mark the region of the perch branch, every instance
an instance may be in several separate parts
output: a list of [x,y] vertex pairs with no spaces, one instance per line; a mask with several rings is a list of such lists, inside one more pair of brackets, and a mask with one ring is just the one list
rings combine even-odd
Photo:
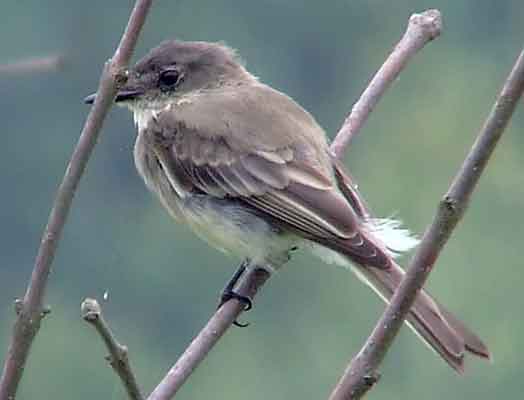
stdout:
[[341,158],[343,153],[353,139],[360,130],[384,93],[391,84],[399,75],[411,58],[428,43],[440,35],[442,27],[441,16],[439,10],[428,10],[420,14],[413,14],[410,18],[407,28],[403,36],[387,59],[375,75],[359,99],[352,108],[351,112],[345,120],[343,124],[331,146],[331,150],[337,158]]
[[0,399],[14,399],[32,343],[39,329],[45,310],[43,306],[43,301],[50,270],[63,228],[67,218],[76,189],[95,145],[103,122],[111,106],[118,87],[126,80],[125,70],[133,51],[139,34],[151,5],[152,0],[138,0],[131,14],[128,24],[112,60],[107,62],[100,80],[97,97],[84,125],[83,129],[55,198],[48,222],[43,234],[30,281],[23,299],[16,302],[17,315],[0,382]]
[[[245,305],[236,299],[231,299],[220,307],[209,320],[205,326],[190,344],[182,355],[150,395],[147,400],[167,400],[172,398],[221,337],[244,310]],[[269,277],[269,273],[265,270],[260,268],[254,268],[248,270],[244,278],[235,291],[242,296],[247,296],[253,299],[256,294]]]
[[120,378],[127,392],[128,396],[131,400],[144,400],[130,364],[127,347],[119,343],[109,326],[104,317],[99,303],[94,299],[87,298],[82,303],[81,308],[82,318],[94,327],[101,337],[109,353],[107,359],[110,365]]
[[424,285],[443,247],[449,238],[453,230],[462,217],[468,205],[472,193],[513,113],[524,90],[524,49],[518,58],[476,140],[447,192],[440,202],[435,217],[426,231],[420,244],[398,289],[361,350],[350,363],[331,395],[329,400],[347,400],[359,399],[372,387],[378,376],[377,370],[396,336],[419,291]]

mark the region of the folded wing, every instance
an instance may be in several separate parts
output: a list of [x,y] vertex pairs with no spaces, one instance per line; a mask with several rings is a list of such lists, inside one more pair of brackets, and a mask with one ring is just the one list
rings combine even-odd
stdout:
[[[189,183],[193,190],[220,198],[228,197],[238,199],[258,212],[270,216],[274,222],[306,238],[345,254],[358,263],[383,268],[389,267],[388,257],[378,244],[371,240],[361,228],[361,220],[349,201],[338,189],[324,133],[311,116],[288,97],[263,85],[257,85],[241,90],[204,95],[196,101],[188,101],[160,112],[147,128],[149,136],[169,139],[163,153],[181,181]],[[263,105],[256,102],[262,98],[267,101]]]

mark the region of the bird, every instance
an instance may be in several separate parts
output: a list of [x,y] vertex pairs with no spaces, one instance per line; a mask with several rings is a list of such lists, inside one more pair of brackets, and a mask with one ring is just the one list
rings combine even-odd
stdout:
[[[343,164],[330,152],[327,136],[314,117],[289,96],[267,85],[248,71],[235,50],[221,42],[187,41],[172,39],[163,42],[127,70],[127,82],[116,92],[115,103],[132,111],[137,130],[134,157],[136,167],[145,184],[177,222],[187,224],[195,233],[217,249],[240,259],[242,263],[224,295],[223,302],[234,296],[251,307],[250,299],[234,293],[234,284],[246,268],[258,267],[272,273],[288,262],[294,249],[305,248],[327,262],[349,267],[387,303],[405,273],[394,257],[414,247],[419,242],[394,219],[374,217]],[[409,327],[455,371],[463,373],[466,353],[490,360],[490,352],[481,339],[423,288],[417,296],[406,320]],[[87,103],[94,103],[95,94],[85,98]]]

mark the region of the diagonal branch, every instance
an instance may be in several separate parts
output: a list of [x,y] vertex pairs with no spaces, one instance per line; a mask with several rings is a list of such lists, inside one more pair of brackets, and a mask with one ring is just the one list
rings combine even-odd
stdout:
[[23,299],[17,302],[17,316],[0,380],[0,399],[14,399],[19,385],[32,343],[39,329],[44,312],[43,301],[51,266],[72,202],[77,187],[95,145],[104,120],[112,103],[118,87],[127,79],[125,71],[130,59],[141,29],[151,6],[152,0],[137,0],[122,38],[112,60],[107,62],[101,77],[95,103],[88,116],[79,139],[59,188],[45,229],[43,234],[30,281]]
[[[244,310],[245,305],[236,299],[231,299],[220,307],[210,319],[206,325],[194,339],[182,355],[150,395],[147,400],[170,400],[177,392],[226,331]],[[253,298],[269,277],[269,273],[265,270],[260,268],[251,268],[247,270],[246,275],[235,291],[242,296]]]
[[359,99],[352,108],[351,112],[345,120],[343,124],[331,146],[331,150],[337,158],[341,158],[344,152],[352,140],[356,136],[379,101],[392,82],[396,80],[400,73],[406,66],[409,60],[428,43],[440,35],[442,27],[441,16],[439,10],[428,10],[419,14],[413,14],[410,18],[406,31],[390,55],[375,75]]
[[524,49],[518,58],[476,140],[447,192],[440,202],[435,217],[424,235],[421,243],[417,250],[401,283],[364,346],[351,362],[331,395],[329,400],[339,400],[360,399],[372,386],[378,376],[377,369],[387,353],[414,301],[416,296],[426,281],[443,247],[446,243],[455,227],[462,217],[468,205],[472,193],[513,113],[524,90]]
[[[330,148],[340,158],[350,141],[351,137],[355,135],[365,122],[369,114],[392,82],[416,52],[438,35],[440,31],[440,13],[434,9],[418,15],[416,14],[411,17],[408,29],[382,67],[377,73],[370,84],[354,107]],[[211,318],[175,364],[148,398],[148,400],[167,400],[172,398],[220,338],[231,325],[243,310],[243,306],[235,299],[224,304]],[[251,288],[247,291],[252,299],[269,277],[268,273],[263,270],[256,270],[250,272],[245,278],[239,292],[244,295],[243,288]]]
[[127,392],[129,399],[134,400],[144,400],[130,364],[127,347],[119,343],[109,326],[104,317],[99,303],[94,299],[86,298],[82,303],[81,308],[82,318],[87,322],[94,326],[101,337],[109,353],[107,359],[110,365],[120,378]]

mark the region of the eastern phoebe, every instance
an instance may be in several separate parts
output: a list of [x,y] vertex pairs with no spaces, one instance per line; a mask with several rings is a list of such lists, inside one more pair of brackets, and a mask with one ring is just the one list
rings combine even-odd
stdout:
[[[133,113],[138,132],[134,150],[135,165],[147,186],[176,220],[188,224],[198,235],[223,252],[236,255],[250,264],[273,272],[289,260],[291,250],[300,247],[308,248],[327,261],[349,266],[387,302],[405,273],[394,260],[394,256],[415,246],[417,241],[394,220],[372,218],[344,168],[330,153],[325,133],[312,116],[288,96],[262,83],[245,69],[232,49],[222,44],[172,40],[161,43],[130,69],[128,82],[117,94],[115,103],[128,107]],[[464,355],[468,352],[484,358],[490,358],[488,349],[478,337],[422,289],[407,319],[409,326],[454,369],[462,373]],[[85,99],[89,103],[95,99],[93,95]]]

